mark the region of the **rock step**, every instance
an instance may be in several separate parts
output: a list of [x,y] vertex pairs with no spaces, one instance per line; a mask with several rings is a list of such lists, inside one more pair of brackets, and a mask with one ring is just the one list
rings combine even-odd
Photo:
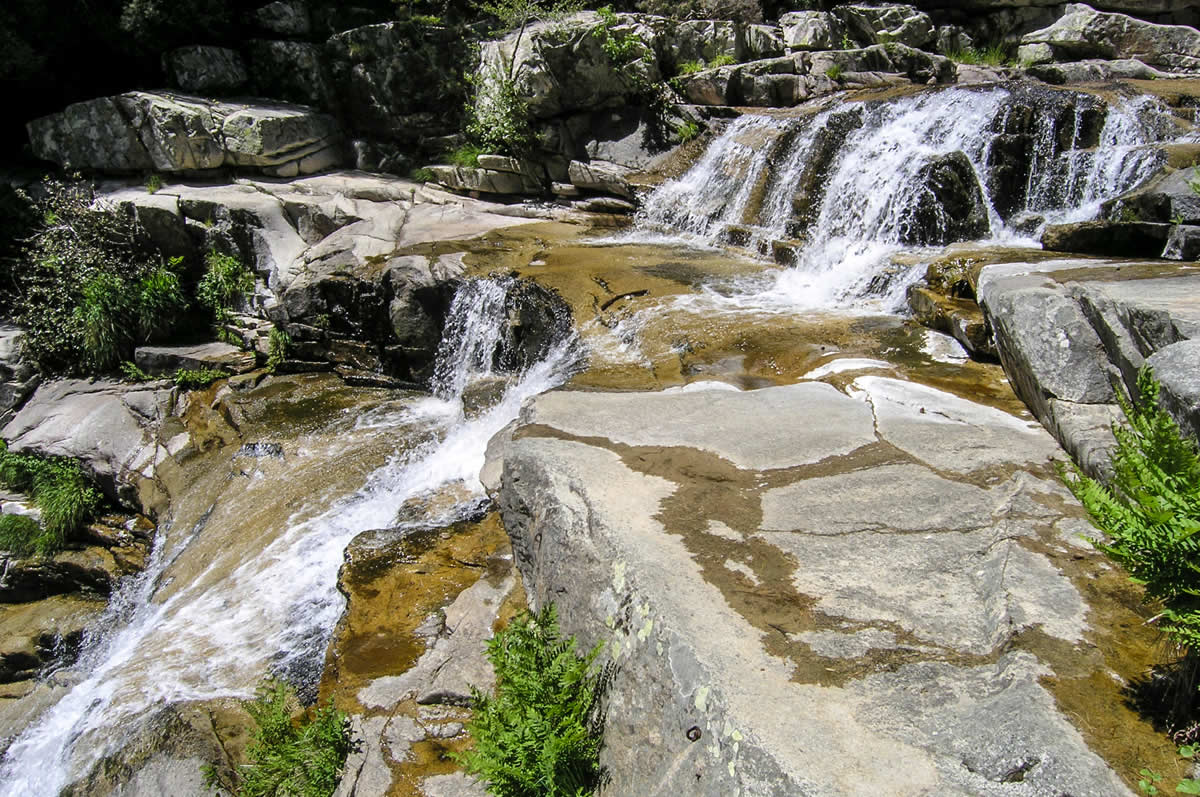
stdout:
[[211,342],[202,344],[173,346],[142,346],[135,350],[134,359],[137,366],[150,374],[170,374],[180,369],[193,370],[207,369],[224,371],[235,374],[248,372],[257,366],[254,352],[248,352],[230,344],[221,342]]

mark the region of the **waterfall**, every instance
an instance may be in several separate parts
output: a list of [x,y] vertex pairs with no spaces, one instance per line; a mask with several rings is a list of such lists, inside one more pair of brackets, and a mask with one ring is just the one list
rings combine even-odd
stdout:
[[[1104,200],[1134,188],[1161,163],[1162,153],[1151,145],[1168,138],[1167,111],[1149,97],[1106,104],[1091,95],[1059,90],[956,87],[889,101],[847,102],[793,119],[748,115],[734,121],[687,173],[660,186],[645,202],[638,227],[713,245],[734,241],[767,256],[779,241],[794,253],[794,268],[780,273],[763,300],[794,308],[849,308],[872,297],[875,309],[897,310],[912,274],[889,272],[890,257],[905,248],[969,239],[1026,242],[1045,224],[1093,218]],[[968,206],[979,196],[979,208],[947,209],[955,200]]]
[[[363,530],[396,527],[398,511],[408,500],[456,487],[438,516],[421,520],[421,525],[442,526],[475,512],[487,500],[478,478],[489,439],[516,416],[524,400],[564,382],[580,365],[580,347],[573,331],[559,337],[542,358],[515,377],[494,406],[465,420],[461,411],[463,392],[477,375],[490,371],[487,340],[508,324],[504,298],[516,280],[481,280],[466,282],[453,303],[437,365],[439,398],[412,399],[396,418],[424,424],[431,433],[427,442],[397,454],[369,475],[361,488],[321,508],[321,495],[313,496],[311,513],[299,509],[255,554],[240,561],[217,542],[218,554],[201,564],[199,577],[176,580],[175,568],[187,560],[212,556],[194,550],[207,534],[238,535],[239,529],[216,529],[208,518],[175,541],[160,533],[149,568],[123,585],[77,664],[79,682],[13,741],[0,764],[0,796],[55,795],[118,750],[141,721],[161,706],[228,696],[247,697],[263,674],[303,672],[319,668],[331,633],[343,611],[345,602],[335,586],[346,545]],[[322,452],[312,466],[318,471],[340,452]],[[362,433],[378,436],[377,422]]]

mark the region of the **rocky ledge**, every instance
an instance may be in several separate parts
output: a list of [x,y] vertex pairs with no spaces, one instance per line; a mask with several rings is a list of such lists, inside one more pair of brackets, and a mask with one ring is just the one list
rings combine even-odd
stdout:
[[551,392],[527,405],[517,425],[493,440],[487,469],[532,604],[556,601],[565,628],[590,644],[601,640],[619,669],[609,700],[605,753],[613,794],[1125,794],[1104,729],[1126,740],[1154,731],[1123,705],[1116,683],[1141,666],[1097,648],[1093,640],[1113,633],[1114,619],[1147,636],[1139,621],[1092,580],[1120,593],[1123,580],[1076,538],[1089,527],[1049,466],[1057,445],[1036,423],[923,386],[888,378],[860,375],[845,390],[813,382],[743,393],[711,388],[653,394]]

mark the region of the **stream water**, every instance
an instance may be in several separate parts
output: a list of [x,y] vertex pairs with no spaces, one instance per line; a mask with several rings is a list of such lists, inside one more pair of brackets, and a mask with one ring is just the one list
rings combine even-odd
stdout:
[[[318,664],[345,603],[335,587],[344,549],[363,530],[396,526],[399,509],[414,498],[448,494],[424,525],[446,525],[477,510],[486,500],[478,478],[488,440],[517,415],[523,400],[566,382],[584,366],[585,348],[573,333],[521,374],[511,375],[489,408],[468,413],[463,398],[480,380],[493,380],[493,354],[507,322],[504,301],[511,279],[472,279],[455,297],[429,395],[407,395],[348,424],[306,436],[286,462],[253,462],[229,478],[245,478],[247,486],[186,527],[163,527],[148,570],[122,587],[74,670],[74,685],[11,745],[0,766],[0,795],[56,794],[118,748],[139,720],[170,703],[249,694],[265,672],[285,673],[301,681]],[[1180,133],[1149,99],[1118,100],[1096,121],[1096,98],[1063,92],[1036,103],[1023,129],[1035,143],[1017,204],[1004,205],[992,151],[1008,141],[1020,103],[1007,89],[972,90],[952,89],[879,103],[845,103],[798,117],[744,116],[730,124],[686,174],[665,183],[648,198],[636,229],[594,243],[601,247],[638,246],[641,273],[693,274],[697,257],[719,257],[734,227],[746,230],[743,252],[764,252],[779,240],[801,240],[795,268],[748,267],[714,280],[701,274],[674,296],[622,315],[614,313],[585,330],[591,371],[626,361],[638,365],[649,336],[669,337],[656,323],[684,327],[688,318],[751,325],[758,316],[864,316],[897,313],[907,285],[920,273],[921,249],[905,261],[907,210],[925,190],[920,169],[936,157],[962,151],[978,180],[986,203],[989,241],[1032,246],[1031,236],[1042,223],[1093,217],[1101,201],[1131,188],[1157,166],[1160,154],[1151,144]],[[328,475],[365,440],[399,433],[408,441],[379,465],[364,467],[356,485]],[[255,501],[286,507],[287,523],[254,523]],[[800,203],[806,229],[796,230]]]

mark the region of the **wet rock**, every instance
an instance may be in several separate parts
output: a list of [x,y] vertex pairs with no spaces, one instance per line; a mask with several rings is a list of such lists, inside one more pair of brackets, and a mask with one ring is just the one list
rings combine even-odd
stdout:
[[[1025,770],[1025,787],[1038,791],[1124,793],[1120,779],[1088,746],[1043,684],[1049,661],[1016,641],[1025,627],[1077,645],[1087,632],[1088,603],[1050,557],[1019,545],[1056,520],[1066,493],[1045,469],[1057,446],[1037,425],[926,387],[878,377],[858,377],[846,395],[816,383],[744,392],[715,391],[671,394],[548,393],[528,404],[511,442],[503,446],[503,479],[497,497],[532,604],[556,603],[562,624],[586,646],[602,641],[620,672],[609,695],[604,753],[614,793],[640,794],[662,789],[702,795],[821,792],[984,793],[1021,761],[1054,762]],[[799,635],[822,631],[843,636],[890,630],[816,652]],[[911,460],[871,459],[879,443],[900,448]],[[998,483],[971,477],[983,472],[1008,474]]]
[[333,118],[298,105],[228,103],[160,92],[134,92],[73,104],[61,112],[32,121],[27,126],[35,155],[67,168],[124,171],[192,172],[228,167],[243,167],[274,176],[292,176],[326,170],[338,165],[343,159],[340,129]]
[[919,285],[909,287],[907,301],[917,320],[926,326],[952,336],[972,355],[983,358],[995,358],[997,354],[985,317],[975,302],[969,299],[951,298]]
[[8,441],[10,450],[76,458],[95,478],[105,494],[131,508],[140,509],[156,506],[163,496],[154,478],[159,458],[157,435],[159,426],[171,412],[172,390],[161,386],[133,385],[102,380],[90,381],[65,379],[43,383],[0,434]]
[[1121,14],[1103,13],[1083,4],[1066,5],[1066,13],[1049,27],[1025,35],[1021,41],[1023,46],[1048,45],[1057,60],[1068,61],[1092,58],[1109,59],[1136,59],[1144,63],[1176,71],[1195,71],[1200,68],[1200,33],[1195,28],[1179,25],[1158,25]]
[[211,95],[235,91],[244,86],[248,79],[248,74],[241,56],[235,51],[227,48],[208,46],[191,46],[172,50],[163,56],[164,70],[173,86],[187,92],[193,92]]
[[1142,257],[1158,257],[1162,253],[1171,233],[1172,225],[1163,223],[1137,222],[1093,221],[1046,226],[1041,241],[1044,249],[1053,251],[1111,256]]
[[104,601],[75,596],[57,596],[34,602],[0,605],[0,683],[8,683],[35,677],[45,667],[70,665],[77,656],[85,628],[100,616],[105,606]]
[[[139,571],[144,565],[144,546],[131,546],[127,549],[89,545],[78,548],[65,550],[50,557],[3,558],[4,575],[0,580],[0,601],[12,603],[27,603],[61,595],[80,593],[91,596],[108,597],[116,587],[121,578]],[[141,557],[136,553],[140,547]]]
[[917,172],[915,180],[922,188],[910,206],[904,210],[904,219],[901,223],[901,238],[905,243],[925,245],[943,245],[950,242],[986,238],[990,230],[987,205],[973,167],[964,153],[955,152],[932,160]]
[[1144,222],[1165,223],[1180,220],[1186,224],[1200,223],[1200,196],[1190,185],[1197,180],[1196,169],[1184,167],[1159,176],[1136,190],[1106,202],[1102,206],[1102,213],[1107,219],[1117,220],[1127,215]]

